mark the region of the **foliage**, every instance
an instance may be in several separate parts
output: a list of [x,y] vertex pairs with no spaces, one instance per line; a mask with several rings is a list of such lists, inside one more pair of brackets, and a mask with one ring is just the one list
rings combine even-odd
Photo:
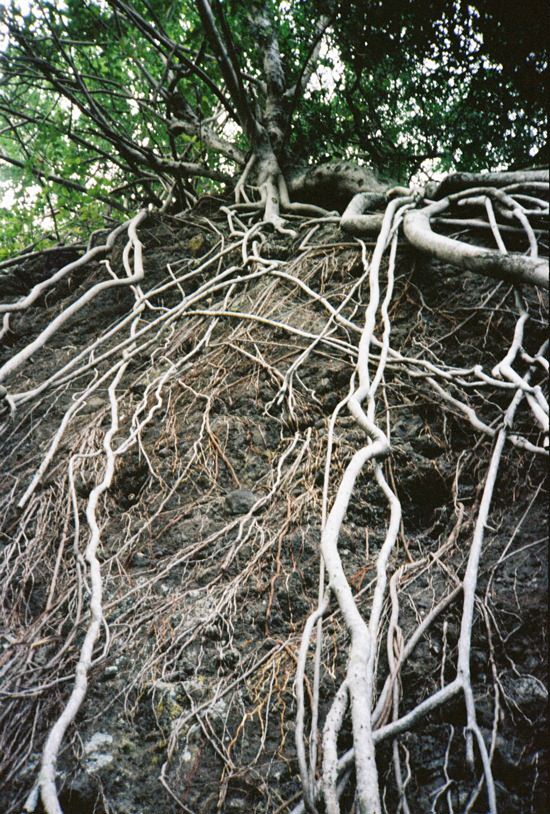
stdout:
[[345,69],[337,87],[339,114],[331,120],[332,144],[352,145],[381,171],[404,182],[427,159],[433,159],[438,170],[474,170],[525,163],[529,156],[543,146],[545,137],[544,87],[547,71],[547,59],[540,26],[536,32],[533,20],[548,18],[548,7],[540,2],[528,2],[520,19],[506,12],[506,4],[407,0],[409,2],[360,2],[340,3],[331,39]]
[[[277,155],[282,167],[346,156],[371,165],[382,175],[404,182],[420,168],[472,170],[525,163],[545,144],[542,84],[546,76],[547,60],[542,34],[547,8],[538,0],[523,3],[521,18],[510,14],[500,2],[378,2],[374,0],[298,2],[214,2],[211,10],[238,81],[234,89],[198,1],[189,0],[136,0],[132,6],[122,0],[66,0],[65,4],[39,0],[25,14],[14,0],[1,13],[2,40],[0,91],[0,136],[1,180],[16,199],[1,215],[7,252],[47,239],[59,240],[71,232],[92,230],[106,216],[132,211],[141,203],[156,203],[170,185],[181,207],[189,195],[219,190],[242,171],[247,154],[256,148],[246,115],[263,125],[269,105],[265,79],[267,38],[261,15],[265,11],[276,40],[284,73],[284,137]],[[176,131],[170,125],[176,119],[186,124]],[[25,192],[31,184],[37,194]]]

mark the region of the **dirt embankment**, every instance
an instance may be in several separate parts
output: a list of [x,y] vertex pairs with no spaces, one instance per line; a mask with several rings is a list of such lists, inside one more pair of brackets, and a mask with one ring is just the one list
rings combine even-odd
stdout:
[[[290,812],[300,793],[294,737],[296,660],[305,619],[316,605],[327,429],[332,412],[347,392],[355,363],[353,333],[335,334],[343,343],[313,342],[309,334],[323,332],[327,314],[302,286],[267,274],[229,288],[208,291],[193,307],[144,334],[143,347],[131,359],[117,390],[120,425],[113,442],[122,449],[99,511],[105,628],[94,655],[88,694],[60,759],[60,788],[65,814]],[[0,546],[3,550],[0,671],[3,697],[1,749],[6,777],[0,796],[2,811],[18,811],[35,778],[45,735],[68,693],[86,622],[89,591],[84,560],[86,501],[103,473],[102,446],[111,416],[106,379],[78,409],[29,504],[21,510],[15,504],[37,469],[70,403],[111,366],[121,334],[108,332],[123,320],[136,301],[134,291],[120,288],[103,293],[75,315],[10,381],[12,391],[25,391],[46,381],[102,334],[103,345],[81,357],[82,375],[62,378],[3,424]],[[544,458],[509,445],[499,478],[483,553],[470,663],[479,723],[490,750],[500,809],[505,814],[546,811],[545,743],[547,566],[544,538]],[[393,361],[386,372],[378,419],[389,426],[393,451],[384,468],[403,505],[403,529],[390,573],[407,564],[411,569],[399,584],[400,631],[405,641],[440,599],[451,593],[462,576],[492,441],[478,433],[409,366]],[[491,369],[510,342],[516,319],[513,292],[504,285],[416,259],[402,246],[391,307],[391,347],[404,356],[445,362],[450,367]],[[201,289],[210,276],[243,261],[237,247],[201,271],[206,260],[232,241],[224,235],[225,217],[205,205],[190,218],[150,218],[140,229],[146,273],[143,291],[170,284],[147,302],[138,331]],[[401,737],[398,746],[410,812],[463,811],[478,785],[481,767],[465,765],[464,704],[460,696]],[[363,272],[359,247],[326,224],[300,252],[299,240],[265,237],[260,254],[284,261],[284,269],[338,306]],[[384,537],[388,508],[370,475],[364,475],[346,517],[340,542],[340,553],[361,610],[370,608],[374,557]],[[454,676],[461,606],[458,594],[418,643],[400,673],[402,713]],[[96,262],[76,272],[11,322],[0,361],[11,357],[81,293],[105,276],[105,266]],[[320,687],[323,716],[345,668],[346,633],[333,607],[326,618]],[[345,410],[336,424],[330,496],[339,474],[363,437]],[[24,280],[18,267],[1,277],[2,301],[27,291],[27,282],[51,274],[51,267],[27,262]],[[394,747],[384,743],[377,752],[387,811],[397,811],[399,796],[393,773]],[[507,398],[473,387],[468,400],[490,426]],[[341,313],[360,326],[369,295],[366,283],[355,291]],[[544,328],[544,309],[533,294],[529,352],[536,351]],[[122,275],[122,237],[109,257],[113,271]],[[486,804],[482,790],[471,811],[482,813]],[[388,670],[384,648],[378,655],[380,676]],[[344,726],[339,745],[345,750],[351,734]],[[519,426],[536,441],[524,417]],[[344,794],[343,811],[353,804]]]

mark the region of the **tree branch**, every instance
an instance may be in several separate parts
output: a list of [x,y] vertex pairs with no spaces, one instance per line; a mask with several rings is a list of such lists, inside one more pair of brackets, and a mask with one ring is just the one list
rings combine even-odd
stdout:
[[[30,166],[19,160],[11,157],[4,154],[0,154],[0,161],[4,161],[12,165],[28,171],[37,178],[50,181],[71,190],[80,192],[89,196],[90,192],[86,187],[74,181],[64,178],[60,176],[42,171],[35,167]],[[94,198],[103,202],[123,213],[126,211],[124,207],[110,197],[98,194],[100,195],[93,195]]]
[[255,141],[257,137],[258,125],[249,105],[242,81],[238,65],[234,64],[231,58],[226,44],[218,29],[210,4],[207,0],[195,0],[208,39],[213,49],[232,100],[238,113],[241,125],[251,140]]

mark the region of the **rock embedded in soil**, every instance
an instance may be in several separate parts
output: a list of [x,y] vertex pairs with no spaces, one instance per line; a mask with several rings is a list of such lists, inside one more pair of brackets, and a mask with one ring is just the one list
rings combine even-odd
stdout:
[[231,514],[236,515],[247,513],[255,504],[259,498],[256,494],[249,490],[238,489],[227,494],[225,498],[225,502],[228,509]]

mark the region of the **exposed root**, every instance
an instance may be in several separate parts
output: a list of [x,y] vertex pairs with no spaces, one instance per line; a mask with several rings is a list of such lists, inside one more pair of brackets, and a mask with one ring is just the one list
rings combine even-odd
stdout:
[[405,234],[413,246],[445,262],[483,274],[509,280],[517,284],[528,283],[549,289],[549,272],[548,261],[537,257],[536,242],[533,232],[520,205],[510,200],[510,213],[516,217],[526,229],[531,247],[531,256],[527,258],[518,254],[511,255],[503,252],[503,244],[499,246],[499,251],[467,244],[433,232],[430,225],[430,220],[446,211],[453,202],[471,203],[472,192],[477,196],[482,195],[482,202],[485,206],[486,196],[494,195],[501,203],[504,196],[498,195],[500,191],[489,188],[478,188],[474,190],[456,194],[418,210],[411,211],[405,219],[404,228]]

